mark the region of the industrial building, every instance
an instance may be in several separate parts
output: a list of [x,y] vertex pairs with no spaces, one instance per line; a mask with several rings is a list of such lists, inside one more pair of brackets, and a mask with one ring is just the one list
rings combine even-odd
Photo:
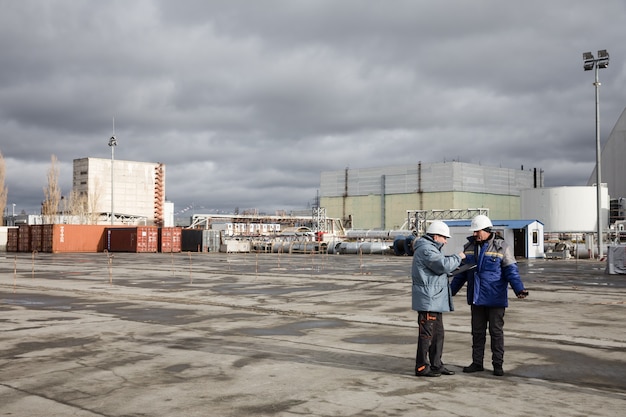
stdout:
[[406,227],[407,212],[413,210],[441,210],[479,208],[488,208],[491,217],[505,219],[521,219],[520,196],[523,189],[543,187],[542,172],[537,170],[511,169],[452,161],[439,163],[420,163],[410,165],[322,172],[320,186],[320,206],[325,208],[328,217],[341,219],[346,228],[392,230]]
[[[626,181],[622,180],[626,177],[626,165],[622,162],[626,153],[626,108],[624,110],[616,123],[602,149],[600,158],[601,166],[601,180],[604,186],[608,187],[608,194],[610,197],[610,210],[607,225],[623,224],[626,217]],[[586,185],[594,186],[597,181],[595,166]],[[607,222],[603,221],[604,226]]]
[[161,163],[141,162],[94,158],[82,158],[73,160],[73,192],[83,200],[87,212],[91,215],[97,217],[95,223],[134,224],[140,224],[162,226],[169,226],[174,222],[167,219],[174,214],[167,209],[165,199],[165,165]]
[[[624,164],[624,157],[626,154],[626,109],[624,109],[603,147],[601,153],[601,181],[607,185],[609,194],[611,198],[616,200],[626,197],[626,181],[623,180],[626,178],[626,164]],[[596,171],[595,166],[586,185],[592,186],[597,182]],[[625,213],[622,213],[622,219]]]

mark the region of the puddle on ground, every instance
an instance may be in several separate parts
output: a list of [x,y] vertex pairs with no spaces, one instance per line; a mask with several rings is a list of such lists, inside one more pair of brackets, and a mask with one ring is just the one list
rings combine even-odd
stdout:
[[57,300],[53,298],[46,301],[40,301],[29,299],[13,298],[15,299],[1,299],[0,304],[12,305],[17,306],[33,307],[43,309],[66,310],[70,310],[73,308],[69,305],[60,305]]
[[329,328],[348,327],[345,322],[337,320],[309,320],[307,321],[299,322],[268,328],[248,328],[240,329],[237,331],[248,335],[259,336],[281,335],[290,336],[301,336],[305,334],[305,330],[320,328]]

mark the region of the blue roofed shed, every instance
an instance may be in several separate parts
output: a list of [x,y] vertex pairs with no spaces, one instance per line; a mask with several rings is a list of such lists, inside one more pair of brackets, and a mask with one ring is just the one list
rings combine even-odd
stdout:
[[[513,247],[515,257],[532,258],[545,258],[544,245],[544,227],[543,223],[537,220],[492,220],[493,230],[501,235],[509,245]],[[448,242],[444,247],[444,251],[448,254],[457,253],[461,251],[469,236],[473,235],[469,229],[471,224],[471,220],[443,220],[450,227],[451,237]]]

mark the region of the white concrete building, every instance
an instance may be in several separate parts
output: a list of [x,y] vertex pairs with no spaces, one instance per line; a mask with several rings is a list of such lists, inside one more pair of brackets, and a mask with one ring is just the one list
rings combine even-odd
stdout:
[[73,160],[73,192],[85,199],[87,212],[96,216],[99,222],[109,222],[113,214],[115,224],[125,223],[164,226],[167,208],[165,202],[165,165],[160,163],[141,162],[93,158],[83,158]]

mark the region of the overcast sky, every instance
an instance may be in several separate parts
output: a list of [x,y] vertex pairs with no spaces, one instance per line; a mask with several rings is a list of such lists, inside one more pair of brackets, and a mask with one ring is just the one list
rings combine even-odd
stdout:
[[58,158],[62,194],[68,195],[72,187],[72,160],[87,157],[111,158],[108,142],[115,118],[115,159],[165,163],[166,167],[166,193],[178,213],[193,205],[196,213],[256,208],[267,213],[311,207],[319,188],[321,172],[326,171],[460,160],[485,165],[544,170],[545,186],[586,185],[595,164],[595,108],[594,71],[583,72],[582,52],[608,49],[611,59],[609,67],[599,71],[602,139],[606,140],[626,105],[626,3],[622,0],[437,1],[315,0],[146,0],[92,1],[70,0],[0,0],[0,150],[6,162],[9,207],[16,203],[16,212],[39,213],[52,154]]

